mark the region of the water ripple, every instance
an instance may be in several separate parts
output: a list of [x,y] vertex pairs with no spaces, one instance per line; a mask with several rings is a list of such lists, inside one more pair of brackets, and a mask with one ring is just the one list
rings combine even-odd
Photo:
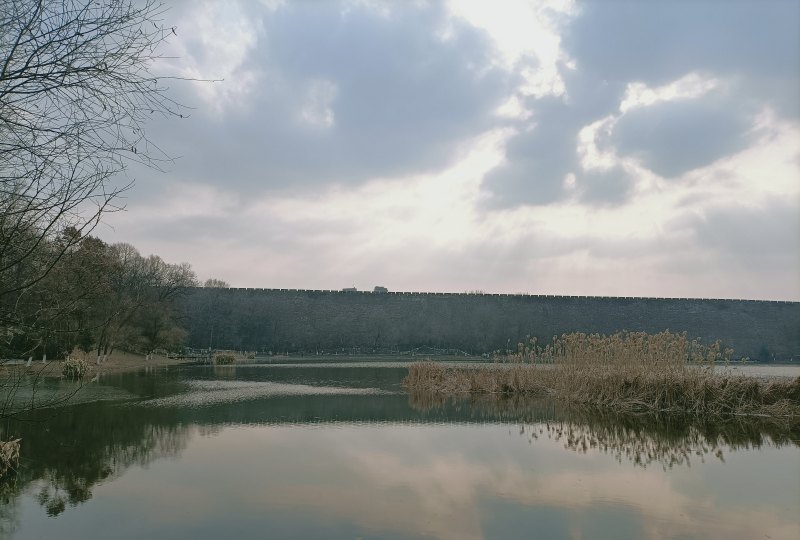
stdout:
[[393,393],[375,388],[360,388],[325,386],[318,386],[269,382],[243,381],[218,381],[191,380],[186,382],[187,392],[176,395],[147,400],[139,403],[144,406],[204,406],[282,396],[319,395],[371,395],[390,394]]

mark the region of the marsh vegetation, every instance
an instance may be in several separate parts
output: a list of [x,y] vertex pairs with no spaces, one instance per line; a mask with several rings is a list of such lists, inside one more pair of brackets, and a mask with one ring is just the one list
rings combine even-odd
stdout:
[[800,416],[800,379],[765,379],[716,372],[714,368],[719,362],[728,362],[733,352],[721,349],[719,342],[706,346],[681,334],[663,332],[656,334],[620,332],[609,336],[594,334],[572,333],[553,338],[551,343],[542,346],[535,338],[520,344],[514,353],[500,356],[494,366],[477,368],[449,367],[431,362],[413,363],[403,384],[413,392],[449,395],[482,394],[548,395],[567,402],[617,411],[689,414],[710,417],[737,415],[760,415],[789,418]]

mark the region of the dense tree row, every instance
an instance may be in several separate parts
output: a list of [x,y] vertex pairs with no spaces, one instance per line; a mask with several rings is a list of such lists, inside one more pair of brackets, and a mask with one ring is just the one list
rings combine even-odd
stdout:
[[169,264],[156,256],[144,257],[130,244],[108,244],[92,236],[77,238],[79,231],[68,227],[52,246],[46,241],[39,249],[47,251],[64,251],[45,277],[32,284],[28,283],[28,276],[37,271],[38,257],[29,257],[1,274],[4,286],[0,294],[0,357],[63,356],[78,347],[85,351],[96,350],[98,355],[109,353],[115,348],[146,353],[159,348],[173,348],[180,345],[186,335],[175,315],[173,301],[185,288],[196,285],[194,273],[188,264]]
[[131,162],[157,169],[171,158],[147,137],[145,127],[151,117],[181,118],[187,111],[169,96],[166,80],[176,81],[153,67],[163,56],[161,46],[177,32],[162,20],[168,8],[157,0],[58,0],[0,0],[0,358],[63,354],[76,346],[104,353],[118,346],[140,351],[176,345],[183,335],[172,311],[172,301],[182,288],[195,283],[189,265],[171,265],[154,256],[144,257],[128,244],[108,245],[90,235],[107,212],[120,210],[119,195],[130,187],[130,180],[121,175]]

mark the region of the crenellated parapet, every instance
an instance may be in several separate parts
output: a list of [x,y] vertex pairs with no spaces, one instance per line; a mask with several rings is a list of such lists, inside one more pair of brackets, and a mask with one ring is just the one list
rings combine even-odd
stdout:
[[[458,292],[408,291],[396,291],[378,292],[366,290],[349,291],[345,290],[309,289],[263,288],[243,288],[232,287],[223,289],[213,289],[218,291],[239,292],[245,291],[250,292],[277,293],[281,292],[290,293],[296,293],[346,295],[358,294],[363,295],[374,295],[415,296],[428,297],[432,296],[443,297],[493,297],[531,299],[573,299],[620,300],[653,301],[705,301],[738,302],[770,303],[781,304],[799,304],[795,301],[783,300],[773,300],[734,298],[692,297],[657,297],[623,296],[559,295],[519,293],[482,293]],[[194,287],[189,290],[203,290],[203,287]]]

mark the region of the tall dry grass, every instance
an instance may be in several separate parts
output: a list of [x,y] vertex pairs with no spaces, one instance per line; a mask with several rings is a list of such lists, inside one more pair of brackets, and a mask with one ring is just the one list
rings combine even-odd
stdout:
[[0,441],[0,478],[2,478],[7,472],[16,470],[19,461],[20,445],[20,438],[7,441]]
[[709,416],[738,415],[800,416],[800,378],[767,380],[744,376],[714,373],[715,363],[729,360],[733,350],[722,350],[718,342],[705,347],[696,340],[690,341],[685,335],[666,332],[655,334],[621,332],[610,336],[576,333],[554,337],[551,343],[542,346],[534,339],[519,345],[516,352],[501,359],[514,365],[485,368],[453,368],[429,362],[413,364],[404,383],[411,391],[450,394],[549,394],[566,401],[622,411],[674,412]]

